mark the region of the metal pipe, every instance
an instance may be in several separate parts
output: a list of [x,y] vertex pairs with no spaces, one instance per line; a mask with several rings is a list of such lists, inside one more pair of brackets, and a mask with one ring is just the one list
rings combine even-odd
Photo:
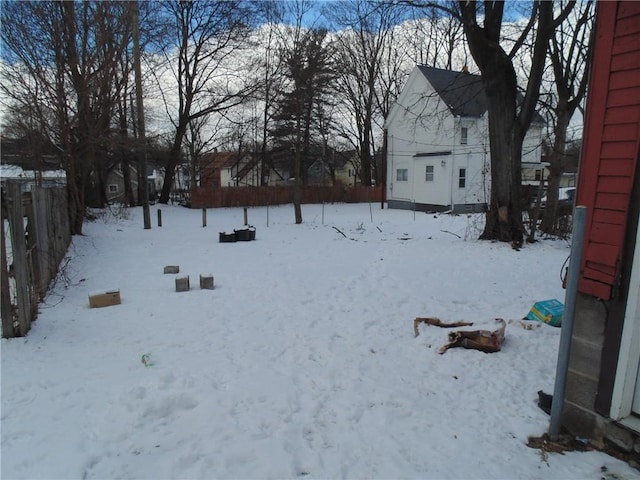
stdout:
[[568,272],[564,311],[561,327],[561,332],[553,397],[550,415],[549,437],[553,441],[558,439],[561,429],[561,415],[565,397],[566,382],[575,315],[575,307],[579,280],[585,229],[587,208],[583,206],[577,206],[574,211],[570,260]]

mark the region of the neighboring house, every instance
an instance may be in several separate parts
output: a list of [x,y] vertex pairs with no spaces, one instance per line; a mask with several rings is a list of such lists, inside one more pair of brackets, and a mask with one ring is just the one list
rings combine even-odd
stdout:
[[[385,123],[387,135],[387,197],[389,208],[408,208],[424,211],[444,211],[465,212],[484,211],[490,196],[490,157],[486,97],[480,76],[471,74],[466,71],[458,72],[417,65],[411,73],[403,90],[387,116]],[[523,175],[541,168],[542,128],[542,118],[536,115],[523,144]]]
[[329,185],[340,184],[348,186],[353,186],[356,182],[356,170],[354,164],[357,164],[356,151],[338,151],[332,148],[328,147],[325,155],[318,154],[316,159],[310,166],[308,170],[308,185]]
[[200,160],[201,169],[200,182],[201,187],[219,188],[228,187],[260,186],[260,166],[259,157],[250,153],[226,152],[211,152],[203,155]]
[[[126,195],[124,173],[122,164],[119,164],[108,173],[105,181],[106,195],[107,202],[110,204],[117,203],[127,204],[128,202]],[[138,194],[138,189],[137,168],[131,164],[127,167],[129,168],[130,181],[134,202],[137,202]]]
[[638,227],[640,212],[640,12],[640,3],[623,1],[597,3],[596,20],[596,38],[587,103],[576,205],[584,205],[587,209],[586,229],[566,388],[561,418],[561,423],[571,434],[601,442],[610,442],[630,453],[640,462],[640,233]]
[[53,187],[66,185],[66,174],[61,165],[60,156],[53,153],[54,147],[50,146],[48,152],[34,157],[28,141],[24,139],[9,139],[2,137],[0,141],[0,176],[3,186],[8,179],[23,182],[23,191],[30,191],[33,186]]

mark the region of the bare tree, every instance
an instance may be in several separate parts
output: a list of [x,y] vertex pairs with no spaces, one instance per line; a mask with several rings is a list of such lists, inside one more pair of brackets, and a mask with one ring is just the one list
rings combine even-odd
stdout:
[[[405,10],[401,5],[390,2],[367,0],[355,0],[332,3],[326,10],[327,15],[338,26],[344,29],[336,38],[340,54],[336,59],[338,76],[337,89],[349,114],[353,119],[355,127],[355,146],[360,158],[360,179],[363,185],[371,186],[375,135],[374,130],[377,116],[383,119],[383,114],[378,107],[388,108],[389,99],[385,99],[378,89],[383,70],[383,62],[388,60],[387,54],[396,25],[403,17]],[[393,81],[387,78],[389,84]]]
[[[547,104],[554,122],[553,131],[553,144],[548,159],[550,172],[547,182],[546,204],[540,229],[546,233],[555,233],[558,213],[558,196],[560,180],[564,172],[568,141],[567,134],[571,119],[585,97],[589,75],[588,69],[590,65],[595,35],[594,23],[594,6],[592,0],[588,0],[578,4],[568,19],[555,30],[550,42],[549,53],[553,74],[553,82],[555,93]],[[567,4],[565,0],[560,5]]]
[[181,157],[183,141],[190,122],[202,117],[221,112],[241,103],[251,94],[255,87],[245,83],[238,64],[234,65],[234,71],[229,71],[229,61],[235,53],[246,45],[253,12],[247,2],[232,0],[214,2],[203,0],[189,1],[171,1],[162,3],[174,23],[175,35],[171,38],[176,42],[164,47],[164,54],[177,86],[177,112],[171,113],[170,101],[165,94],[167,112],[175,130],[168,160],[165,169],[164,182],[159,202],[168,203],[175,175],[175,170]]
[[455,64],[461,60],[463,65],[467,64],[466,59],[467,53],[462,24],[459,20],[433,5],[422,6],[421,4],[413,4],[413,11],[415,18],[407,23],[410,28],[408,37],[405,41],[410,46],[407,50],[409,56],[414,63],[451,70],[463,66]]
[[[516,246],[522,244],[524,232],[522,221],[521,176],[521,162],[523,141],[534,114],[543,74],[548,43],[554,29],[562,23],[576,2],[570,1],[556,19],[553,15],[554,3],[543,1],[534,1],[529,22],[509,53],[505,51],[501,43],[501,33],[504,11],[504,2],[483,2],[460,0],[458,4],[458,15],[462,22],[471,53],[480,70],[488,102],[489,135],[491,155],[491,198],[482,239],[492,239],[511,242]],[[525,42],[532,31],[536,34],[533,40],[531,63],[527,85],[521,100],[518,97],[519,89],[513,62],[514,55]]]
[[2,90],[14,105],[32,105],[31,111],[37,114],[38,129],[47,135],[60,150],[68,182],[72,233],[81,234],[85,210],[85,187],[90,174],[96,165],[98,150],[110,133],[119,94],[123,87],[119,61],[126,50],[130,40],[129,4],[120,2],[9,2],[4,4],[1,13],[2,25],[1,34],[9,64],[2,83]]

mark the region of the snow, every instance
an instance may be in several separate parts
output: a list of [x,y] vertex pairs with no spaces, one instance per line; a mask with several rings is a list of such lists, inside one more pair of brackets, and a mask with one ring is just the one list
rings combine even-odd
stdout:
[[[124,219],[105,214],[85,227],[85,235],[74,237],[67,266],[40,307],[40,316],[27,337],[2,341],[2,478],[47,479],[381,478],[414,479],[445,478],[640,478],[636,469],[601,452],[542,453],[526,446],[528,436],[543,435],[550,419],[537,405],[537,390],[552,393],[560,329],[534,322],[525,330],[521,321],[535,301],[564,297],[559,274],[570,248],[563,240],[544,240],[515,252],[506,244],[477,241],[483,217],[424,214],[371,205],[303,205],[303,224],[295,225],[292,205],[248,209],[249,222],[256,227],[256,241],[219,244],[218,234],[243,224],[243,208],[208,209],[208,227],[202,228],[202,211],[162,205],[163,227],[143,230],[141,209],[129,209]],[[493,329],[496,317],[507,319],[506,339],[501,352],[491,354],[457,348],[438,354],[449,330],[423,324],[414,339],[413,321],[416,316],[437,316],[443,321],[476,321],[472,329]],[[109,288],[120,289],[123,304],[90,310],[87,294]],[[175,292],[175,275],[162,274],[166,265],[176,265],[191,278],[191,291]],[[215,290],[199,290],[198,275],[209,272],[215,276]]]

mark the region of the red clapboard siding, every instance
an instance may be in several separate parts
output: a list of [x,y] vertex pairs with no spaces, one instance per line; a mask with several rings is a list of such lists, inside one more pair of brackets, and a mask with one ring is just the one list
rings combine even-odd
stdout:
[[635,152],[636,146],[636,141],[619,141],[617,142],[603,142],[602,145],[600,155],[601,153],[601,158],[614,158],[627,159],[632,158]]
[[[613,107],[606,110],[604,117],[604,123],[607,125],[626,124],[630,123],[637,124],[638,118],[638,111],[637,106],[633,105],[628,106]],[[629,75],[629,72],[625,72],[625,75]]]
[[607,224],[601,223],[594,223],[591,228],[590,237],[590,241],[593,242],[616,246],[620,244],[624,235],[624,226],[608,223]]
[[640,104],[640,86],[614,90],[610,90],[607,101],[607,107],[612,107],[632,105],[636,105]]
[[595,208],[593,212],[593,223],[612,224],[624,226],[626,223],[627,217],[626,212],[622,211],[617,211]]
[[616,210],[626,212],[628,207],[629,201],[629,194],[625,193],[609,193],[597,192],[595,201],[594,208],[601,208],[607,210]]
[[[634,87],[637,86],[637,79],[632,75],[625,71],[619,72],[612,72],[609,85],[612,90]],[[634,48],[638,48],[636,44],[638,40],[634,38]]]
[[618,176],[601,176],[598,178],[597,189],[598,192],[607,193],[617,193],[621,191],[628,191],[630,186],[631,181],[628,177]]
[[613,273],[607,273],[599,271],[595,269],[591,268],[591,264],[587,261],[587,265],[584,270],[584,277],[593,280],[608,284],[612,284],[615,283],[615,270],[613,270]]
[[[586,271],[588,271],[587,277],[590,278],[601,281],[610,281],[614,280],[616,272],[616,268],[605,264],[594,261],[588,261],[586,265]],[[614,263],[617,259],[617,256],[614,260]]]
[[[640,22],[638,22],[637,14],[637,8],[635,12],[631,12],[630,10],[626,10],[623,12],[619,11],[615,29],[615,37],[621,37],[627,35],[631,35],[636,34],[640,32]],[[622,6],[624,3],[622,1]]]
[[596,20],[596,38],[585,121],[584,141],[576,203],[587,206],[587,224],[585,238],[585,250],[582,263],[582,276],[579,288],[581,292],[605,299],[611,299],[612,287],[617,281],[627,225],[632,186],[638,160],[640,128],[640,2],[598,2]]
[[635,142],[638,137],[638,125],[633,123],[617,125],[605,125],[603,132],[603,141],[607,142],[612,141],[630,141]]
[[609,299],[611,296],[611,286],[603,283],[594,281],[583,277],[580,284],[580,291],[586,294],[593,296],[597,298],[605,299]]
[[604,244],[592,243],[590,246],[590,250],[592,254],[592,261],[604,265],[616,265],[619,257],[619,249],[614,246]]
[[601,162],[599,170],[599,175],[622,176],[632,176],[633,173],[634,163],[631,159],[601,159]]

